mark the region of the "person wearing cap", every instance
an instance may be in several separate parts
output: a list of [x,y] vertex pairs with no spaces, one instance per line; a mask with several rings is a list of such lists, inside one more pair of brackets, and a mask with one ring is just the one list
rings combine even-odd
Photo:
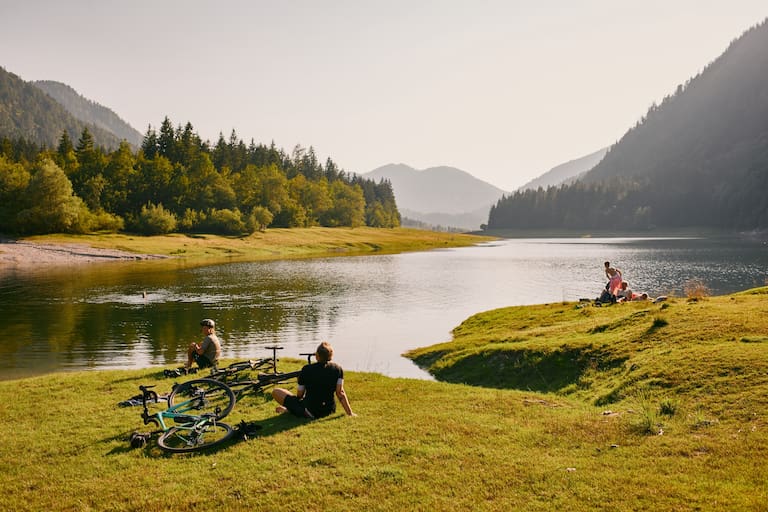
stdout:
[[319,418],[333,414],[336,410],[335,398],[337,398],[348,416],[357,416],[352,411],[347,394],[344,389],[343,376],[343,369],[337,363],[331,362],[333,350],[329,342],[322,342],[318,347],[315,354],[316,362],[304,366],[298,378],[298,386],[296,395],[283,388],[274,388],[271,395],[279,404],[275,411],[279,413],[290,413],[297,417],[311,419]]
[[188,347],[186,369],[190,369],[193,362],[196,362],[199,368],[214,367],[216,366],[221,355],[221,345],[220,341],[215,333],[215,322],[211,319],[205,319],[200,322],[202,332],[205,336],[201,344],[193,343]]

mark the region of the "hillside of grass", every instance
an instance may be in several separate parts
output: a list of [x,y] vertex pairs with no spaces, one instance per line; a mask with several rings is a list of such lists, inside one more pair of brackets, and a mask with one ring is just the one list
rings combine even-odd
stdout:
[[526,390],[557,395],[597,406],[621,405],[641,392],[698,406],[719,418],[746,418],[768,409],[768,286],[731,295],[717,297],[671,298],[658,304],[648,301],[615,304],[599,307],[590,302],[553,304],[504,308],[473,315],[453,330],[453,341],[411,351],[406,355],[441,381],[496,388]]
[[[167,456],[152,443],[132,450],[127,439],[133,431],[144,431],[139,407],[119,407],[117,403],[136,394],[140,384],[155,384],[157,392],[169,392],[172,382],[160,369],[66,373],[0,383],[0,425],[5,435],[0,447],[0,489],[4,510],[219,510],[344,511],[437,510],[540,511],[719,510],[764,510],[768,499],[768,333],[768,287],[728,296],[606,306],[573,303],[499,309],[473,316],[455,329],[452,342],[415,351],[410,355],[444,382],[391,378],[369,373],[346,372],[345,386],[358,418],[341,414],[311,422],[274,414],[275,402],[263,395],[244,396],[225,421],[234,425],[243,419],[262,425],[256,436],[208,453]],[[300,367],[300,360],[280,360],[283,371]]]

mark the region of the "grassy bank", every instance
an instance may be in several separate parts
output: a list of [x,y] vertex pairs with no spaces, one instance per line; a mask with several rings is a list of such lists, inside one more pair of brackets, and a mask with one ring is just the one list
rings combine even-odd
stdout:
[[[258,420],[263,426],[259,436],[208,454],[167,456],[152,445],[131,450],[126,440],[133,430],[142,430],[139,408],[119,408],[116,403],[137,393],[139,384],[155,383],[159,392],[170,390],[171,382],[158,369],[71,373],[0,383],[0,422],[6,435],[0,446],[0,489],[4,510],[383,510],[763,510],[768,500],[768,331],[766,324],[768,288],[740,294],[690,301],[678,298],[662,304],[636,303],[600,308],[572,303],[501,309],[473,316],[455,330],[453,342],[413,352],[412,357],[448,382],[429,382],[350,372],[345,382],[358,418],[337,415],[311,423],[273,414],[274,403],[262,396],[249,396],[240,401],[227,421]],[[301,366],[299,360],[286,363],[282,369]]]
[[229,260],[259,260],[312,257],[345,254],[362,254],[374,252],[396,252],[426,250],[438,248],[467,246],[491,239],[474,235],[445,233],[403,228],[392,229],[358,228],[318,228],[271,229],[244,237],[228,237],[213,235],[192,235],[136,236],[120,234],[72,235],[52,235],[29,237],[24,240],[46,243],[82,243],[98,248],[117,249],[135,253],[163,255],[190,261]]
[[673,398],[699,406],[719,417],[741,416],[743,411],[765,411],[768,406],[768,286],[727,296],[671,299],[660,303],[636,302],[597,307],[590,303],[569,303],[505,308],[474,315],[453,330],[453,341],[411,351],[407,355],[441,380],[508,389],[523,389],[556,394],[598,406],[621,405],[641,392],[660,399]]

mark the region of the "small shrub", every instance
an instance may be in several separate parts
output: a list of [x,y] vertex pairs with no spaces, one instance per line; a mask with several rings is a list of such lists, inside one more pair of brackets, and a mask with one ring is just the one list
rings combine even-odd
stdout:
[[137,219],[137,230],[141,233],[151,235],[164,234],[172,232],[177,228],[177,219],[173,212],[167,210],[160,204],[156,205],[149,203],[142,207]]
[[692,423],[692,428],[698,429],[708,427],[713,425],[717,423],[717,420],[707,418],[703,409],[700,405],[694,411],[690,418]]
[[193,230],[200,222],[201,215],[198,211],[188,208],[187,208],[184,213],[182,217],[178,221],[178,229],[183,232],[189,232]]
[[679,406],[677,401],[672,399],[666,398],[661,401],[659,405],[659,414],[665,416],[674,416],[677,411]]
[[266,208],[262,206],[255,206],[245,222],[247,227],[250,232],[260,231],[262,232],[266,231],[268,225],[271,224],[274,218],[273,214]]
[[95,231],[103,231],[116,233],[124,229],[125,222],[121,217],[101,210],[100,212],[94,213],[92,217],[91,229]]
[[650,391],[646,389],[642,389],[637,391],[632,401],[637,415],[633,417],[631,427],[637,432],[644,435],[657,435],[661,430],[661,425],[657,408],[653,405]]
[[686,282],[684,286],[684,290],[686,297],[690,300],[699,300],[704,298],[710,296],[710,291],[708,287],[699,279],[694,279]]
[[232,210],[228,209],[211,209],[207,214],[205,220],[201,222],[199,226],[209,232],[230,235],[239,235],[246,232],[246,227],[242,220],[240,211],[237,209]]

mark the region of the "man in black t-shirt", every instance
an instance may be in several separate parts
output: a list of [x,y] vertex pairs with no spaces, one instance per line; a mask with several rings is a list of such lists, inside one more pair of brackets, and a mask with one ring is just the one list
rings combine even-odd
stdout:
[[332,362],[333,349],[329,343],[324,342],[319,345],[315,354],[317,362],[303,366],[298,379],[298,386],[296,396],[284,388],[275,388],[272,392],[273,397],[280,405],[276,408],[276,412],[281,413],[289,412],[295,416],[312,419],[324,417],[336,412],[335,394],[348,416],[357,416],[352,411],[350,404],[343,385],[343,370],[340,365]]

